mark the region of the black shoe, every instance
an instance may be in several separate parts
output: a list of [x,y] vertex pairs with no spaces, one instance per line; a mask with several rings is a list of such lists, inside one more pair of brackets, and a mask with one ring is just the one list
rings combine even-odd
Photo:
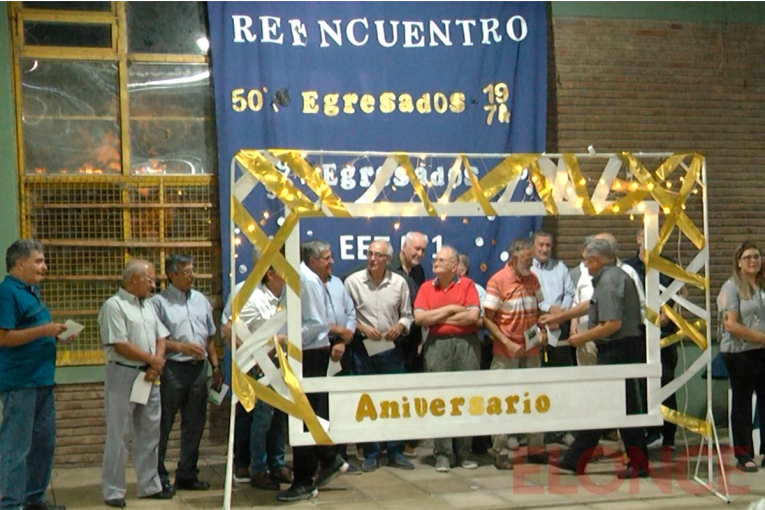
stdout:
[[125,498],[117,498],[113,499],[105,500],[104,503],[108,506],[116,508],[124,508],[126,507],[126,503],[124,499]]
[[527,458],[527,463],[532,464],[548,464],[549,458],[549,454],[546,452],[537,454],[527,455],[526,460]]
[[167,480],[163,480],[161,481],[162,485],[162,491],[171,493],[174,496],[176,492],[176,487]]
[[303,500],[308,500],[318,496],[318,489],[314,486],[297,486],[293,485],[285,491],[279,492],[276,497],[278,501],[289,502]]
[[163,500],[172,499],[175,494],[175,490],[170,490],[168,486],[165,486],[161,491],[154,494],[141,497],[140,499],[154,499]]
[[251,478],[251,487],[260,489],[265,490],[273,490],[277,491],[280,490],[280,485],[278,481],[273,479],[269,475],[267,471],[262,471],[254,474]]
[[333,464],[329,467],[320,469],[315,481],[315,485],[317,489],[325,486],[333,479],[347,471],[349,464],[343,460],[340,456],[337,456]]
[[180,490],[193,491],[206,491],[210,489],[210,483],[196,479],[195,479],[193,480],[176,480],[175,487]]
[[647,470],[642,468],[637,468],[633,466],[629,466],[624,470],[617,472],[617,478],[622,479],[647,478],[650,476]]
[[563,459],[557,458],[549,458],[549,465],[556,467],[561,470],[568,471],[572,472],[578,475],[586,474],[584,468],[578,470],[577,466],[572,466],[564,462]]
[[66,510],[66,507],[61,505],[52,505],[45,501],[37,501],[39,502],[27,503],[24,504],[24,510]]

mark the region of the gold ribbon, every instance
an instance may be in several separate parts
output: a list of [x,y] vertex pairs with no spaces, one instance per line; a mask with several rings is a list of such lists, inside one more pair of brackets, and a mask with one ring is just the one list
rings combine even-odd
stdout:
[[532,181],[536,188],[539,196],[543,203],[548,214],[551,215],[558,215],[558,209],[554,199],[552,186],[543,174],[538,163],[538,158],[535,158],[528,167],[532,175]]
[[629,193],[613,203],[598,213],[600,216],[613,215],[624,215],[625,212],[633,208],[634,204],[638,203],[650,195],[650,192],[637,190]]
[[427,192],[419,180],[413,168],[409,158],[406,154],[399,153],[394,155],[395,158],[400,166],[404,168],[415,192],[420,199],[427,212],[431,216],[436,216],[438,215],[436,210],[428,196]]
[[665,420],[671,422],[692,432],[708,437],[712,437],[713,431],[712,424],[707,421],[685,414],[662,405],[661,409]]
[[302,419],[312,435],[317,444],[332,444],[331,440],[317,418],[315,412],[301,387],[300,382],[293,372],[279,342],[276,342],[276,349],[279,360],[284,376],[284,381],[289,389],[298,412],[295,416]]
[[646,307],[646,318],[648,322],[658,327],[660,326],[660,315],[654,310],[648,307]]
[[471,181],[474,194],[482,209],[487,216],[498,216],[496,211],[486,197],[475,174],[473,173],[467,157],[463,155],[462,157],[463,165]]
[[651,252],[646,252],[646,270],[654,269],[673,278],[693,285],[703,290],[709,289],[709,281],[706,277],[693,273],[687,271],[680,266],[660,256],[657,256]]
[[678,196],[675,200],[673,205],[662,226],[657,243],[653,250],[659,256],[681,216],[684,215],[683,208],[687,200],[693,189],[696,179],[701,168],[701,162],[698,158],[694,158],[691,163],[679,192]]
[[[490,200],[504,189],[509,183],[520,175],[524,168],[528,168],[534,162],[538,160],[540,155],[522,154],[520,155],[512,155],[507,157],[480,179],[479,184],[485,198]],[[475,193],[475,189],[471,187],[454,201],[460,203],[477,201],[477,197]]]
[[319,206],[311,201],[303,192],[298,189],[290,179],[286,177],[276,168],[258,151],[250,151],[240,150],[235,157],[238,163],[248,171],[290,209],[301,216],[322,216],[323,214]]
[[272,150],[271,152],[289,166],[292,171],[307,183],[310,188],[321,198],[322,204],[330,210],[333,216],[338,217],[348,218],[352,217],[340,198],[334,193],[329,185],[323,178],[319,170],[310,165],[298,152],[294,151]]
[[[242,203],[233,198],[233,211],[234,221],[252,244],[263,254],[270,242],[267,236],[250,215]],[[284,279],[287,284],[295,293],[299,295],[300,291],[299,273],[289,264],[281,253],[277,253],[270,262],[275,271]]]
[[662,307],[662,310],[669,319],[676,324],[681,331],[695,343],[702,350],[706,350],[708,346],[708,342],[706,336],[702,334],[682,317],[682,315],[673,308],[665,303]]
[[586,180],[583,176],[577,159],[572,153],[567,153],[562,155],[567,168],[569,177],[573,185],[575,193],[581,203],[576,205],[582,208],[583,212],[587,215],[593,215],[597,214],[591,200],[586,184]]
[[232,360],[232,388],[243,407],[249,412],[253,409],[257,400],[254,388],[255,380],[241,371],[235,361]]
[[[688,336],[681,330],[666,337],[662,338],[660,343],[661,349],[680,341]],[[690,325],[699,332],[706,329],[706,323],[703,319],[699,319]]]

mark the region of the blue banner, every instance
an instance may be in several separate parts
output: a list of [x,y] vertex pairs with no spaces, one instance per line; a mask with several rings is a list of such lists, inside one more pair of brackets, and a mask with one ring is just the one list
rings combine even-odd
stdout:
[[[419,155],[411,160],[418,178],[435,201],[449,185],[449,170],[456,160],[437,153],[532,153],[545,151],[547,87],[547,27],[546,2],[208,2],[218,138],[222,239],[225,295],[228,291],[230,166],[239,149],[292,148],[302,150],[349,151],[404,151]],[[427,233],[431,241],[428,256],[447,243],[472,258],[471,276],[482,285],[503,263],[503,253],[513,238],[529,236],[541,223],[541,218],[390,218],[301,220],[301,239],[324,239],[332,244],[338,275],[364,262],[366,248],[373,237],[387,237],[398,251],[401,236],[411,229]],[[343,201],[354,201],[367,190],[384,162],[384,157],[309,156],[310,163],[323,171],[324,178]],[[283,205],[261,187],[244,204],[268,235],[275,232],[283,215]],[[391,178],[385,199],[392,201],[410,201],[415,193],[401,167]],[[242,237],[235,272],[242,276],[252,268],[246,240]],[[526,175],[509,200],[539,200]],[[500,160],[471,158],[471,169],[479,179]],[[471,186],[469,171],[462,168],[450,196],[458,196]]]

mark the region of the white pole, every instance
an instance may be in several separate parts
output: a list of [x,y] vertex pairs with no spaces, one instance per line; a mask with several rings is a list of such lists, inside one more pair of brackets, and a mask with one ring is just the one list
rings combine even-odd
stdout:
[[[709,237],[708,199],[707,186],[707,170],[706,159],[703,160],[702,167],[702,172],[701,176],[702,186],[702,200],[703,220],[704,236],[708,248]],[[706,381],[707,391],[707,420],[713,415],[712,373],[712,358],[710,356],[707,362],[707,377]],[[709,319],[706,324],[707,349],[712,350],[712,336],[711,289],[707,288],[705,292],[706,308],[710,315]],[[713,485],[714,446],[713,441],[714,437],[710,437],[708,444],[708,482]],[[709,249],[707,249],[707,259],[705,265],[705,277],[708,282],[711,281],[710,276],[710,262]]]

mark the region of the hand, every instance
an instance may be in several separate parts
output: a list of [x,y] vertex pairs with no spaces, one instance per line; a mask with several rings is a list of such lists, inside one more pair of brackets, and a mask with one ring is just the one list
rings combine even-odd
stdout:
[[162,357],[154,356],[150,356],[149,363],[151,369],[159,376],[161,373],[165,365],[165,359]]
[[401,334],[403,330],[403,326],[399,323],[398,323],[392,327],[384,334],[384,338],[389,341],[395,341]]
[[212,374],[213,384],[217,391],[218,390],[222,387],[222,386],[224,379],[222,371],[218,368],[219,369],[213,370]]
[[660,325],[662,326],[666,326],[669,322],[669,317],[663,312],[661,312],[659,316]]
[[331,348],[331,353],[330,357],[332,361],[339,362],[342,358],[345,351],[345,343],[336,343]]
[[153,382],[159,379],[159,373],[152,368],[149,368],[145,373],[144,379],[147,381]]
[[509,342],[505,344],[508,349],[513,357],[521,358],[519,357],[525,357],[526,353],[524,346],[517,344],[513,342]]
[[221,329],[221,333],[223,337],[230,340],[231,339],[232,329],[232,321],[229,320]]
[[576,333],[571,335],[568,339],[569,346],[578,347],[584,343],[581,339],[582,334]]
[[276,336],[276,340],[282,347],[286,346],[287,342],[287,336],[282,334],[280,334]]
[[57,341],[66,344],[70,344],[74,342],[79,336],[78,333],[77,335],[73,335],[64,340],[62,340],[57,337],[56,338]]
[[56,338],[60,334],[67,329],[65,323],[56,323],[52,322],[44,325],[43,334],[42,336],[48,336]]
[[549,314],[553,314],[556,315],[560,314],[563,310],[560,306],[555,305],[551,305],[548,311]]
[[540,328],[540,344],[544,346],[548,346],[548,337],[547,333],[546,328]]
[[380,340],[383,338],[383,334],[376,328],[369,326],[365,326],[367,325],[361,326],[360,323],[357,327],[362,331],[360,332],[368,338],[374,340]]
[[185,355],[190,356],[197,360],[206,358],[206,350],[202,347],[197,344],[185,343],[181,345],[181,353]]
[[538,323],[540,327],[545,326],[556,325],[560,322],[557,314],[549,313],[544,315],[543,315],[538,319]]
[[576,322],[572,321],[570,325],[570,337],[579,333],[579,326],[578,322]]

